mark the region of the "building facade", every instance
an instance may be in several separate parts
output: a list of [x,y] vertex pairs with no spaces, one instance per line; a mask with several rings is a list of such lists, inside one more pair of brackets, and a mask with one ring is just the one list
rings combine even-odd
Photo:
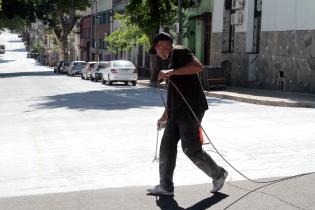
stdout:
[[315,93],[315,22],[313,21],[315,17],[315,2],[311,0],[288,0],[284,1],[262,0],[214,0],[214,6],[210,61],[211,65],[221,65],[225,67],[226,71],[227,82],[231,85],[288,91],[294,91]]
[[91,24],[92,22],[91,30],[91,34],[92,38],[90,48],[90,56],[91,60],[96,61],[111,60],[111,56],[109,52],[107,51],[107,47],[106,43],[104,39],[111,31],[112,19],[112,1],[93,0],[95,1],[91,1],[91,18],[92,16]]
[[81,60],[88,61],[92,60],[91,59],[91,55],[90,51],[91,49],[92,35],[91,22],[92,20],[91,15],[89,15],[83,17],[80,22],[80,46]]
[[210,52],[211,34],[212,22],[213,0],[195,0],[193,6],[185,11],[184,12],[188,19],[187,26],[188,31],[184,34],[183,45],[189,48],[204,65],[210,65],[210,56],[211,58]]

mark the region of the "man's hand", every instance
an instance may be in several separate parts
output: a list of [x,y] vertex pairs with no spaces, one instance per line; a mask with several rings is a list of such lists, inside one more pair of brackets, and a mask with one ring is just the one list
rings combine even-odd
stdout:
[[164,80],[168,78],[173,73],[173,69],[169,70],[162,70],[160,71],[158,76],[158,80]]
[[165,110],[163,114],[161,117],[157,122],[157,126],[158,130],[163,124],[165,125],[168,118],[167,112]]

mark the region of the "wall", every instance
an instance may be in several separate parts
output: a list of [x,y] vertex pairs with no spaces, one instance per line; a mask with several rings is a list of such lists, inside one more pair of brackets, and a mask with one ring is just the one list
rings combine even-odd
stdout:
[[262,31],[280,31],[301,30],[314,30],[315,28],[315,12],[315,1],[313,0],[263,0],[263,6],[262,11],[263,9],[262,24]]
[[[250,54],[246,53],[246,37],[249,23],[248,14],[248,0],[245,3],[244,23],[236,28],[235,32],[234,51],[230,53],[222,53],[223,10],[224,4],[224,0],[214,0],[213,22],[211,46],[211,65],[225,65],[229,66],[226,73],[230,84],[238,86],[261,88],[267,89],[315,93],[315,20],[315,14],[314,10],[315,6],[315,1],[311,0],[262,0],[262,17],[260,37],[260,49],[258,54]],[[255,65],[251,66],[252,60]],[[250,81],[251,77],[255,80]],[[254,76],[252,71],[254,67]]]

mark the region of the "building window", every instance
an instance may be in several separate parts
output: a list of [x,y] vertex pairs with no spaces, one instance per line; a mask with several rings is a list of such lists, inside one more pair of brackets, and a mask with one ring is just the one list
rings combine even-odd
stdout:
[[100,15],[100,23],[103,24],[108,24],[109,23],[109,19],[110,13],[108,12],[106,12]]

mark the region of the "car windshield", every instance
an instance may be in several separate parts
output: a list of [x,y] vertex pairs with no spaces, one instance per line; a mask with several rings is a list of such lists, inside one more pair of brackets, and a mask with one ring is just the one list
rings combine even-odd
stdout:
[[62,65],[67,66],[71,65],[70,64],[70,62],[66,62]]
[[120,67],[127,68],[125,67],[130,68],[134,68],[134,64],[133,66],[132,62],[128,61],[114,61],[113,63],[113,67]]
[[100,63],[98,67],[101,69],[103,69],[107,67],[108,65],[105,63]]
[[75,63],[73,64],[74,68],[83,68],[84,64],[85,63]]

